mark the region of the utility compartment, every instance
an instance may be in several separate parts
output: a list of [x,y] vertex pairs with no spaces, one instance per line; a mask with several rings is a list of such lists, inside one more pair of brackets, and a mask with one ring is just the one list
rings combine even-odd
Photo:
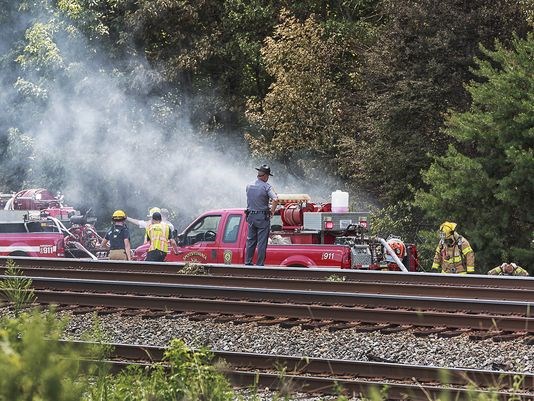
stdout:
[[322,212],[303,212],[303,229],[306,230],[331,231],[343,231],[352,225],[358,225],[366,229],[369,229],[369,212],[350,212],[344,213]]

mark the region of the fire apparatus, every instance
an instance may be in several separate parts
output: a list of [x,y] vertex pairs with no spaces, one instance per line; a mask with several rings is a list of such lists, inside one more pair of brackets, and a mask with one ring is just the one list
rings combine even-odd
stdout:
[[[300,267],[338,267],[348,269],[358,269],[418,271],[417,250],[415,244],[406,244],[398,238],[393,237],[386,239],[369,236],[369,212],[332,212],[331,203],[318,204],[310,201],[310,197],[305,194],[279,194],[279,205],[271,221],[271,232],[265,260],[265,265]],[[210,210],[199,216],[177,237],[178,253],[170,252],[166,258],[167,262],[182,262],[244,264],[247,227],[244,208]],[[134,260],[144,260],[149,244],[143,244],[134,251]]]
[[72,207],[64,205],[62,194],[54,195],[45,189],[40,188],[23,190],[12,194],[0,194],[0,256],[63,257],[89,257],[95,259],[105,256],[96,248],[102,239],[95,229],[94,225],[96,218],[89,217],[89,211],[83,215]]

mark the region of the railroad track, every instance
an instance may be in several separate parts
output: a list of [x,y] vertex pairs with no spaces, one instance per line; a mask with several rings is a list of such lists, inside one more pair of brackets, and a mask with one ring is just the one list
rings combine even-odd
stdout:
[[[401,282],[382,282],[379,277],[372,281],[348,281],[300,279],[294,279],[274,277],[261,277],[241,275],[220,275],[216,268],[211,268],[210,272],[205,274],[188,274],[178,273],[176,267],[174,272],[158,272],[125,270],[113,265],[97,269],[92,264],[90,268],[83,267],[78,269],[61,267],[34,267],[30,266],[21,268],[25,276],[34,277],[85,279],[115,281],[126,281],[152,283],[181,284],[212,286],[229,286],[247,288],[280,289],[287,289],[307,291],[342,292],[356,292],[360,293],[417,296],[434,296],[438,294],[446,298],[482,299],[514,301],[534,300],[534,284],[530,287],[519,288],[479,286],[470,286],[463,283],[455,283],[445,286],[439,283]],[[4,274],[5,268],[0,266],[0,273]]]
[[[496,331],[505,339],[534,333],[533,306],[534,279],[475,276],[454,276],[320,269],[246,268],[235,266],[202,266],[193,274],[179,274],[190,266],[159,263],[139,263],[13,258],[26,275],[31,277],[38,301],[43,304],[54,304],[73,311],[86,309],[104,313],[121,310],[127,313],[152,313],[156,316],[183,316],[196,320],[212,318],[220,322],[251,321],[259,324],[302,325],[303,329],[327,326],[331,331],[351,327],[389,332],[412,329],[429,334],[457,335],[469,331],[477,335],[483,330],[489,332],[494,340]],[[444,369],[383,363],[311,359],[287,358],[282,356],[215,352],[216,357],[225,359],[232,366],[228,373],[234,384],[240,386],[256,383],[261,387],[287,387],[288,381],[297,390],[326,394],[333,393],[340,385],[349,394],[368,393],[371,388],[380,388],[388,384],[388,398],[422,400],[437,398],[445,392],[455,399],[467,399],[469,392],[483,393],[497,387],[499,399],[510,399],[512,387],[517,400],[533,400],[534,375],[465,369]],[[115,359],[108,362],[118,369],[129,363],[147,363],[147,356],[154,361],[160,360],[163,348],[121,345],[116,346]],[[273,369],[273,364],[287,367],[287,373],[280,383],[280,373]],[[521,385],[513,384],[514,374],[524,377]],[[475,389],[466,389],[468,383],[475,384]]]
[[[378,282],[384,284],[388,283],[423,284],[438,286],[463,286],[471,288],[496,288],[527,289],[534,292],[534,277],[513,277],[477,275],[455,275],[449,274],[389,272],[344,269],[334,268],[299,268],[277,267],[260,267],[237,265],[207,265],[193,265],[198,267],[197,273],[213,276],[229,276],[271,278],[281,278],[297,280],[319,280],[338,279],[350,282]],[[53,258],[4,257],[0,255],[0,266],[5,266],[7,260],[13,260],[18,267],[34,267],[60,269],[103,270],[140,272],[163,273],[175,274],[191,265],[187,263],[128,262],[118,261],[100,261],[81,259]]]
[[[193,275],[180,274],[187,270],[188,264],[104,261],[13,257],[13,258],[0,257],[0,265],[11,259],[29,275],[53,277],[86,278],[109,280],[120,280],[190,284],[226,285],[235,281],[235,286],[258,288],[284,288],[283,281],[290,283],[285,288],[307,290],[346,291],[368,293],[427,296],[437,295],[444,297],[534,301],[534,278],[473,275],[450,275],[427,273],[380,272],[374,271],[330,269],[274,268],[245,267],[238,265],[200,265]],[[41,268],[42,274],[33,273]],[[231,282],[226,277],[234,277]]]
[[[195,312],[207,318],[219,315],[233,315],[233,320],[254,317],[256,321],[291,324],[291,320],[296,320],[292,325],[314,322],[315,327],[329,325],[331,329],[348,327],[347,322],[356,325],[363,323],[377,324],[379,329],[407,329],[415,326],[512,332],[521,335],[534,332],[534,319],[528,315],[508,315],[509,310],[518,313],[526,307],[523,303],[493,302],[478,300],[479,313],[473,314],[474,306],[473,301],[447,300],[439,299],[373,295],[362,295],[350,296],[344,293],[299,292],[290,290],[272,291],[226,287],[212,287],[152,284],[127,282],[109,282],[98,280],[84,280],[37,278],[33,277],[33,284],[38,303],[50,304],[86,306],[98,308],[105,307],[172,312]],[[398,309],[401,302],[417,302],[422,309]],[[385,309],[380,306],[384,302],[397,305],[397,309]],[[323,302],[334,301],[336,305],[319,305],[310,303],[319,301]],[[441,308],[452,308],[444,311],[436,311],[436,303],[445,303]],[[372,307],[356,307],[355,303],[376,304]],[[504,312],[500,314],[487,312],[494,308],[501,308]],[[347,295],[343,303],[348,305],[339,305],[338,296]],[[470,313],[458,313],[461,307],[471,309]],[[280,299],[291,299],[291,302],[281,302]],[[223,293],[226,299],[216,298]],[[165,294],[157,297],[151,293]],[[255,300],[242,300],[247,297]],[[299,297],[303,303],[297,303]]]
[[[388,399],[402,399],[421,400],[436,399],[446,394],[453,399],[468,399],[469,396],[494,393],[501,400],[508,400],[513,393],[515,400],[534,400],[534,375],[515,372],[500,372],[470,369],[447,369],[424,366],[404,365],[376,362],[366,362],[313,358],[301,358],[275,355],[214,351],[214,362],[223,360],[224,372],[236,387],[246,387],[255,385],[272,389],[290,388],[294,391],[324,394],[338,394],[340,387],[345,395],[368,394],[370,390],[387,388],[386,392]],[[163,361],[164,348],[159,347],[125,344],[108,344],[113,350],[107,363],[115,370],[119,370],[130,364],[137,363],[144,364]],[[74,344],[81,347],[90,344],[76,341]],[[279,374],[283,368],[284,374]]]
[[[285,269],[206,267],[200,275],[186,275],[176,273],[181,266],[164,264],[81,261],[65,259],[54,260],[22,258],[15,261],[32,280],[38,302],[68,305],[73,304],[98,308],[107,307],[156,310],[170,312],[195,312],[208,315],[233,315],[278,323],[292,324],[291,320],[307,324],[311,321],[315,327],[327,325],[334,329],[362,323],[379,325],[382,330],[395,330],[417,326],[447,329],[499,331],[506,335],[534,333],[534,319],[532,309],[534,305],[534,280],[526,279],[488,281],[487,277],[474,276],[467,279],[436,276],[437,281],[446,280],[449,284],[429,282],[426,274],[402,274],[335,270],[337,274],[349,274],[352,281],[301,280],[271,277]],[[296,272],[312,272],[326,274],[323,270],[295,269]],[[174,272],[148,272],[151,268],[168,270],[171,266]],[[515,287],[494,286],[502,281]],[[403,281],[391,282],[391,275]],[[258,277],[259,271],[268,277]]]

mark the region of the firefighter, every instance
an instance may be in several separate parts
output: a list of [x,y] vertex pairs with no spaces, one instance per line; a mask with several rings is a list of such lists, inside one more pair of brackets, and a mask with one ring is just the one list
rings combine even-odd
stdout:
[[151,242],[147,254],[145,261],[152,261],[163,262],[167,255],[169,247],[169,242],[172,246],[175,254],[178,254],[178,248],[176,243],[172,236],[171,230],[169,224],[162,222],[162,217],[160,212],[155,212],[152,216],[152,222],[146,229],[146,237],[148,242]]
[[[168,219],[170,214],[168,209],[155,207],[149,208],[149,213],[147,216],[148,220],[139,220],[127,217],[127,221],[134,224],[140,228],[146,229],[152,222],[152,217],[153,213],[158,212],[162,215],[162,221],[166,223],[170,226],[171,232],[175,231],[174,230],[174,226]],[[146,242],[146,237],[145,240]]]
[[515,263],[504,263],[488,271],[488,275],[497,275],[518,276],[527,276],[529,275],[527,271]]
[[112,215],[113,224],[112,225],[106,234],[104,239],[101,244],[101,248],[107,248],[109,242],[109,260],[131,260],[131,248],[129,230],[125,223],[127,217],[125,212],[122,210],[116,210]]
[[468,241],[455,231],[458,224],[446,221],[440,227],[440,240],[436,250],[432,266],[432,270],[438,272],[458,274],[475,273],[475,255]]
[[149,209],[149,212],[147,216],[148,220],[140,220],[127,217],[127,221],[133,224],[134,224],[140,228],[146,229],[148,225],[152,223],[152,217],[153,213],[157,213],[155,212],[161,213],[161,209],[157,207],[153,207]]
[[[246,252],[245,265],[252,265],[254,252],[257,246],[257,257],[256,264],[263,267],[270,230],[270,219],[274,214],[278,201],[278,196],[267,181],[272,174],[269,166],[265,164],[257,168],[257,179],[253,182],[247,185],[246,190],[247,202],[246,217],[248,225],[248,232],[246,244]],[[269,208],[270,199],[272,202]]]

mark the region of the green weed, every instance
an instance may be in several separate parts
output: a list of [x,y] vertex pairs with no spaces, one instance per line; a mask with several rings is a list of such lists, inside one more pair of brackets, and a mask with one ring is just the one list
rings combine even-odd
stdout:
[[32,280],[24,276],[21,270],[20,270],[12,259],[8,259],[6,262],[6,270],[4,275],[4,279],[0,280],[0,294],[13,305],[15,315],[18,316],[23,309],[35,301],[36,298],[33,289],[31,288]]

